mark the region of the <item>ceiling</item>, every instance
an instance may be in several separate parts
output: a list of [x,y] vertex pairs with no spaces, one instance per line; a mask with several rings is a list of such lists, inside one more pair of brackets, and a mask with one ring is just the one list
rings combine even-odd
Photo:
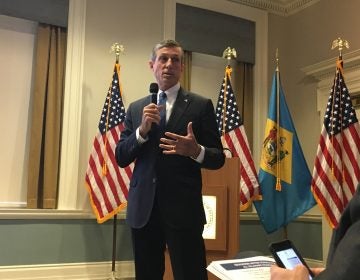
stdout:
[[321,0],[227,0],[234,2],[253,7],[268,11],[270,13],[279,15],[286,16],[297,13],[297,12],[302,10],[320,1]]

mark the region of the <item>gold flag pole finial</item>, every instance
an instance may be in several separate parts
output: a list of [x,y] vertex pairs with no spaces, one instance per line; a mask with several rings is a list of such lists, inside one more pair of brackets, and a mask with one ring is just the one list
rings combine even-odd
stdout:
[[120,54],[124,54],[125,51],[124,46],[116,42],[117,43],[114,43],[111,47],[110,53],[115,52],[116,57],[116,61],[118,64],[119,60],[119,56]]
[[228,65],[230,65],[230,61],[231,59],[235,59],[237,56],[237,54],[235,48],[233,48],[227,47],[224,51],[222,57],[228,60]]
[[279,71],[279,52],[278,48],[276,48],[276,52],[275,56],[276,62],[276,71]]
[[346,40],[344,40],[339,37],[337,39],[332,42],[332,45],[331,50],[336,49],[334,48],[338,48],[339,53],[339,57],[342,57],[342,51],[344,48],[349,49],[349,42]]

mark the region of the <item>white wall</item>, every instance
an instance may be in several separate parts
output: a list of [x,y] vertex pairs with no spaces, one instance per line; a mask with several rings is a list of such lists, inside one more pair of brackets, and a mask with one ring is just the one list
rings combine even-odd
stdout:
[[227,63],[226,59],[219,57],[212,56],[198,53],[193,53],[192,56],[191,82],[191,91],[198,93],[212,99],[214,107],[217,105],[217,101],[219,96],[219,92],[224,76]]
[[[149,85],[154,79],[148,65],[149,58],[152,47],[163,38],[175,38],[175,2],[191,5],[257,21],[256,34],[257,45],[256,49],[257,65],[255,65],[255,77],[258,82],[255,86],[255,93],[259,98],[263,93],[263,84],[266,84],[266,70],[263,66],[266,62],[267,16],[264,12],[223,0],[215,3],[203,0],[155,0],[151,1],[83,0],[70,0],[68,39],[68,57],[75,57],[77,62],[67,61],[65,92],[65,106],[62,145],[62,161],[60,173],[60,208],[66,210],[89,208],[88,195],[84,186],[84,178],[91,146],[96,132],[102,106],[112,77],[115,55],[109,52],[112,44],[117,42],[125,46],[125,54],[120,56],[121,72],[120,80],[122,85],[125,108],[133,101],[147,94]],[[19,142],[22,146],[11,151],[7,150],[2,154],[13,153],[2,161],[4,173],[12,175],[5,184],[11,187],[11,192],[16,195],[15,183],[25,189],[27,174],[26,148],[28,131],[17,123],[12,126],[13,132],[9,137],[13,142]],[[208,65],[197,64],[198,60],[194,60],[194,69],[193,90],[211,98],[216,104],[220,83],[223,77],[224,65],[219,66],[217,70],[213,67],[211,82],[201,76],[201,71],[208,71]],[[23,107],[18,116],[28,120],[31,83],[29,79],[27,85],[25,79],[21,77],[21,82],[11,82],[12,85],[22,86],[29,91],[26,98],[8,99]],[[16,49],[23,46],[32,58],[33,45],[29,46],[24,43],[15,43],[8,44],[10,50],[19,55],[26,53]],[[255,125],[263,127],[264,120],[257,113]],[[10,56],[6,56],[5,65],[9,65],[6,70],[11,69]],[[6,147],[7,140],[3,138],[4,143],[1,147]],[[266,103],[263,99],[258,98],[260,103]],[[3,91],[19,92],[19,90],[7,90]],[[18,135],[19,131],[27,134]],[[69,105],[71,113],[67,114]],[[23,59],[22,68],[26,60]],[[25,192],[21,196],[25,198]],[[28,65],[33,63],[29,60]]]
[[[83,98],[82,111],[78,182],[79,190],[78,208],[88,205],[87,196],[83,187],[85,170],[87,165],[88,157],[108,87],[111,80],[115,56],[109,53],[110,47],[115,41],[125,46],[125,55],[120,55],[121,73],[120,79],[122,84],[125,107],[127,108],[129,103],[147,94],[149,85],[154,79],[148,65],[149,56],[154,45],[163,39],[175,39],[175,8],[176,2],[216,11],[256,21],[256,39],[258,43],[256,47],[256,55],[257,63],[255,67],[255,95],[258,99],[258,107],[264,108],[265,100],[259,97],[265,92],[263,86],[266,82],[266,67],[262,66],[266,64],[267,16],[265,12],[236,4],[225,0],[212,1],[200,0],[164,0],[142,1],[124,1],[108,0],[104,1],[86,0],[86,29],[84,53],[84,67]],[[197,57],[194,62],[194,74],[192,89],[213,99],[215,107],[220,86],[224,73],[225,64],[217,66],[220,68],[211,73],[211,78],[199,73],[206,70]],[[266,117],[265,110],[256,110],[254,125],[263,127]]]
[[111,82],[115,60],[115,54],[109,51],[113,43],[117,42],[123,45],[125,49],[125,54],[120,56],[119,60],[121,67],[120,80],[123,91],[123,97],[125,108],[133,101],[148,94],[149,90],[149,84],[154,81],[148,63],[153,46],[163,39],[163,0],[141,1],[126,1],[108,0],[104,1],[88,0],[86,4],[86,23],[84,57],[84,77],[82,86],[83,92],[83,98],[79,163],[78,202],[78,207],[88,207],[88,196],[84,187],[84,177],[91,148],[108,88]]
[[[343,53],[360,49],[360,37],[356,27],[360,25],[360,18],[358,12],[360,5],[359,0],[348,0],[339,2],[338,0],[328,0],[324,1],[320,1],[308,8],[287,18],[271,15],[269,19],[269,75],[273,74],[275,66],[275,49],[279,47],[280,59],[280,67],[282,83],[290,111],[307,161],[311,172],[313,167],[320,134],[320,117],[316,107],[316,81],[310,79],[300,70],[304,67],[332,58],[334,59],[334,72],[335,70],[335,64],[338,54],[338,50],[331,50],[332,41],[339,37],[348,40],[350,44],[350,50],[344,50]],[[346,60],[344,62],[345,79],[346,75]],[[332,85],[329,83],[329,90]]]
[[[360,25],[360,18],[358,14],[360,4],[359,0],[348,0],[340,2],[336,0],[320,1],[308,8],[286,18],[275,16],[269,16],[269,52],[275,53],[276,48],[280,48],[280,64],[282,83],[288,104],[301,145],[311,173],[312,172],[321,131],[321,121],[318,107],[325,109],[326,104],[317,104],[317,81],[307,76],[301,69],[329,59],[333,59],[334,75],[338,50],[331,50],[332,41],[340,37],[349,41],[351,50],[343,50],[343,54],[360,49],[360,38],[356,27]],[[322,228],[323,240],[323,250],[324,260],[326,260],[331,231],[327,221],[323,218]],[[273,72],[273,56],[269,55],[269,73]],[[345,81],[347,76],[347,61],[344,60]],[[332,85],[332,78],[330,78],[328,86],[329,92]],[[320,213],[316,206],[313,213]]]
[[0,197],[0,207],[14,207],[25,206],[26,200],[26,190],[23,186],[27,183],[27,173],[28,168],[27,164],[29,140],[29,112],[31,97],[33,57],[36,29],[37,24],[31,21],[0,15],[0,36],[1,40],[0,49],[0,83],[1,87],[0,96],[0,130],[2,134],[0,138],[0,166],[1,174]]

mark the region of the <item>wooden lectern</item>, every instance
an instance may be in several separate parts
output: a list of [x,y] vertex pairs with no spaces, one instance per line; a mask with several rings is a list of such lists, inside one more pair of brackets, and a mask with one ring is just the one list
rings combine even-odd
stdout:
[[[215,170],[202,169],[203,191],[204,206],[207,217],[207,224],[204,229],[205,244],[207,252],[207,261],[208,265],[211,261],[232,258],[239,252],[239,210],[240,206],[239,201],[240,169],[240,163],[239,158],[226,158],[225,164],[221,169]],[[164,277],[165,280],[173,280],[170,261],[168,254],[166,254],[166,269]],[[219,278],[208,272],[209,280],[214,280]]]

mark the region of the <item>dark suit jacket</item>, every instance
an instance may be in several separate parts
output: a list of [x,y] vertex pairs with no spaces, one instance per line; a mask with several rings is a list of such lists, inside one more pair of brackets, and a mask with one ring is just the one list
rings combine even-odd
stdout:
[[360,190],[359,187],[343,213],[339,224],[333,234],[331,242],[326,270],[314,279],[339,280],[345,280],[360,279]]
[[177,155],[164,155],[158,146],[159,142],[156,133],[157,128],[155,124],[148,135],[150,139],[142,145],[138,144],[135,131],[141,124],[143,108],[151,102],[149,95],[131,104],[128,109],[125,121],[125,128],[121,134],[121,138],[116,148],[116,159],[120,167],[125,167],[135,160],[135,165],[129,189],[127,213],[127,223],[134,228],[141,228],[147,223],[156,197],[160,212],[167,224],[176,228],[182,228],[206,224],[202,200],[202,193],[201,168],[218,169],[224,164],[224,156],[215,118],[214,108],[211,100],[180,89],[165,130],[181,135],[187,135],[187,124],[192,120],[194,134],[199,144],[205,146],[205,157],[202,165],[190,158]]

